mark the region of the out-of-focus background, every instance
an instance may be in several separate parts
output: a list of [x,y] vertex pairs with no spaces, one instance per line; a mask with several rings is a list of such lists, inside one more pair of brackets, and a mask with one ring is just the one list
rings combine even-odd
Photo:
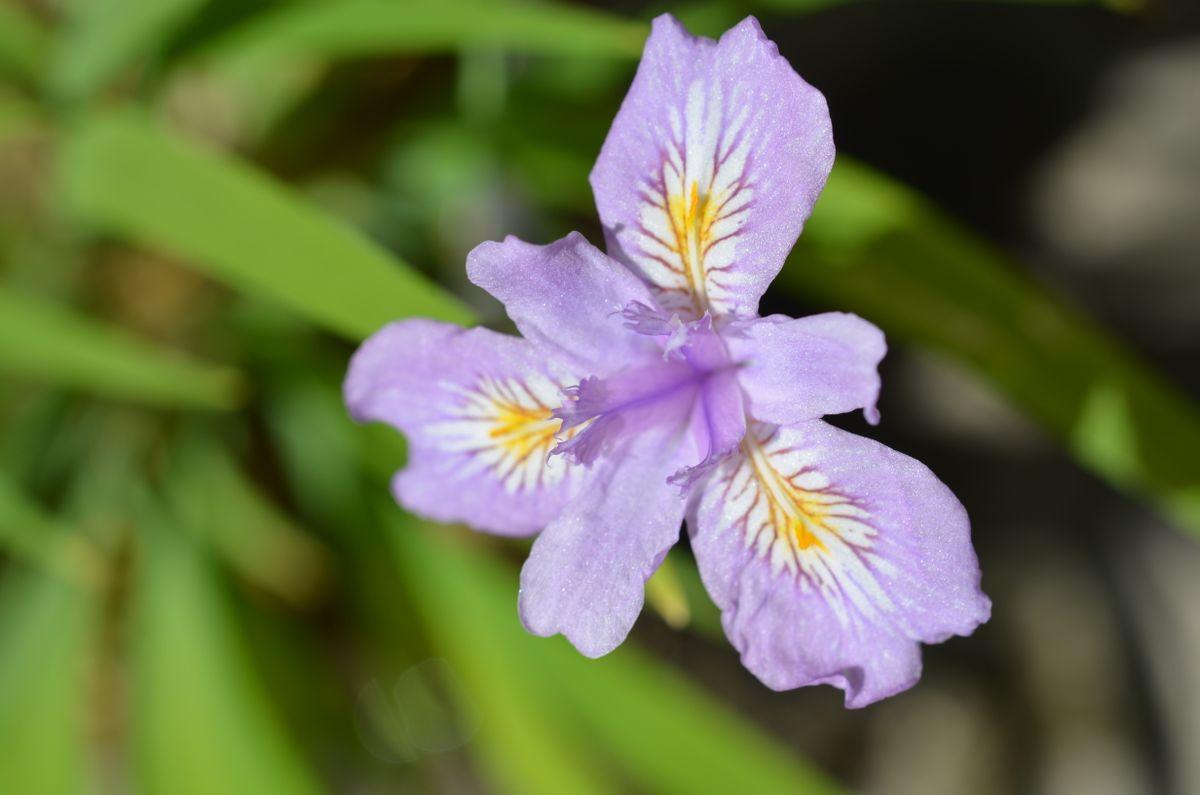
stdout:
[[[1140,794],[1200,791],[1200,229],[1200,12],[1185,0],[1089,2],[858,2],[779,0],[596,4],[468,0],[1,0],[0,14],[0,793],[490,793],[536,795],[635,793]],[[418,315],[506,328],[499,307],[465,281],[464,255],[479,242],[511,234],[546,243],[576,228],[601,241],[586,176],[632,76],[652,16],[667,10],[712,37],[752,12],[798,71],[828,97],[840,156],[828,189],[763,308],[798,315],[831,308],[859,312],[889,333],[880,427],[841,423],[927,461],[968,507],[995,617],[972,637],[926,649],[924,678],[914,690],[855,712],[829,687],[774,694],[742,670],[683,546],[648,586],[649,605],[629,642],[609,658],[588,662],[561,641],[526,637],[514,610],[522,545],[416,521],[389,501],[386,478],[404,461],[403,439],[387,428],[352,425],[337,391],[353,345],[389,319]]]

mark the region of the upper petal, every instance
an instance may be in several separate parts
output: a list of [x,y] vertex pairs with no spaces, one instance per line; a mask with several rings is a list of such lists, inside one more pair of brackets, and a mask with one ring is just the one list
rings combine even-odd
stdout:
[[828,682],[846,691],[846,706],[862,706],[912,686],[920,676],[919,642],[939,642],[953,635],[967,635],[988,618],[991,604],[979,588],[980,572],[970,540],[967,513],[950,491],[922,464],[884,446],[815,420],[788,427],[757,426],[743,442],[741,456],[725,465],[709,485],[688,519],[694,553],[707,589],[722,610],[724,628],[748,668],[775,690]]
[[829,175],[835,153],[825,98],[796,74],[751,16],[716,41],[691,36],[676,19],[665,14],[655,19],[638,72],[608,135],[590,178],[611,254],[639,271],[655,288],[664,307],[693,319],[705,313],[755,315],[759,298],[781,268]]
[[827,313],[796,319],[778,315],[734,324],[725,335],[732,358],[739,363],[739,380],[746,394],[750,413],[755,419],[772,424],[788,424],[862,408],[869,422],[878,423],[878,412],[875,406],[880,391],[879,364],[886,352],[884,336],[877,327],[853,314]]
[[520,614],[528,631],[545,637],[561,633],[586,656],[596,657],[609,653],[626,638],[644,603],[644,584],[677,540],[685,503],[677,488],[666,483],[668,475],[678,466],[681,428],[657,427],[630,440],[626,447],[600,465],[581,493],[537,539],[521,573]]
[[623,265],[606,256],[577,233],[573,233],[550,245],[532,245],[511,236],[500,242],[484,242],[467,255],[468,278],[500,301],[524,337],[546,351],[591,374],[610,371],[614,363],[622,363],[651,346],[645,338],[626,328],[622,312],[631,302],[654,303],[646,286]]
[[463,522],[483,530],[510,535],[530,534],[539,530],[557,516],[584,479],[586,471],[559,456],[550,456],[561,421],[551,416],[561,401],[562,388],[578,378],[568,369],[546,359],[525,340],[479,328],[468,330],[422,318],[390,324],[367,340],[354,355],[344,386],[345,400],[353,417],[361,421],[384,421],[400,429],[409,439],[409,464],[392,482],[398,502],[415,513],[443,522]]

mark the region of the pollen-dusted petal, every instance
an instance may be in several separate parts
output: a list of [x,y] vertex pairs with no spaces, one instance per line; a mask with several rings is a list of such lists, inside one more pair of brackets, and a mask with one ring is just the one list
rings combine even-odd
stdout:
[[847,707],[863,706],[912,686],[921,674],[919,642],[938,643],[953,635],[967,635],[988,618],[991,604],[979,588],[980,570],[971,544],[967,514],[951,492],[922,464],[873,441],[840,430],[817,420],[786,427],[758,426],[748,433],[739,456],[721,467],[688,517],[692,545],[707,589],[723,612],[724,629],[747,667],[771,688],[786,689],[823,682],[845,690]]
[[553,415],[561,401],[563,388],[577,377],[551,364],[528,341],[482,329],[468,329],[416,318],[391,324],[368,339],[353,357],[343,390],[351,414],[360,421],[383,421],[403,431],[409,440],[409,464],[392,481],[396,498],[407,510],[439,521],[467,523],[477,528],[509,536],[535,533],[556,517],[581,484],[586,472],[561,456],[551,456],[561,424]]
[[828,313],[796,319],[778,315],[734,323],[725,337],[732,357],[739,365],[739,378],[747,397],[751,416],[760,421],[775,424],[787,424],[860,409],[873,424],[878,422],[877,401],[880,389],[878,366],[886,352],[884,336],[877,327],[853,314]]
[[592,374],[610,371],[614,361],[620,363],[652,346],[644,337],[627,329],[621,312],[634,301],[649,306],[655,303],[646,286],[629,270],[587,242],[579,233],[573,233],[550,245],[533,245],[510,236],[502,242],[484,242],[467,255],[468,278],[500,301],[524,337],[549,354]]
[[623,641],[634,624],[644,602],[644,585],[678,537],[685,499],[665,479],[680,461],[672,451],[678,447],[682,428],[658,426],[629,440],[599,465],[579,496],[537,538],[521,573],[520,613],[527,630],[539,636],[562,634],[582,653],[593,658],[609,653]]
[[715,314],[754,315],[759,298],[782,266],[828,176],[835,154],[825,98],[796,74],[751,16],[722,36],[719,42],[691,36],[675,18],[665,15],[655,19],[638,72],[604,144],[590,179],[611,255],[632,266],[654,286],[663,307],[692,320],[709,311]]

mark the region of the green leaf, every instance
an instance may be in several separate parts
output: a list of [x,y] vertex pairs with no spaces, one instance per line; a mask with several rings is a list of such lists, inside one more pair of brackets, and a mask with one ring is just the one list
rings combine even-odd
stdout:
[[[267,393],[264,414],[274,440],[279,448],[282,466],[292,487],[290,497],[301,515],[341,534],[374,533],[363,519],[365,487],[355,464],[358,452],[357,442],[365,428],[348,423],[346,409],[340,393],[330,381],[295,378],[282,383]],[[390,466],[398,465],[392,459]]]
[[134,779],[138,793],[183,795],[287,793],[291,795],[316,795],[321,789],[283,729],[259,682],[210,566],[181,531],[147,504],[142,511],[140,529],[141,542],[133,601],[132,662]]
[[0,548],[63,578],[77,585],[94,585],[102,579],[102,562],[94,546],[81,535],[68,531],[57,522],[44,514],[40,507],[27,497],[5,473],[0,473]]
[[174,459],[172,503],[181,522],[212,547],[239,574],[260,588],[294,605],[309,605],[327,587],[329,575],[327,554],[314,538],[301,530],[244,475],[228,453],[208,438],[195,433],[173,444]]
[[84,790],[88,755],[86,747],[88,687],[84,669],[95,616],[87,594],[54,577],[10,568],[0,593],[0,748],[0,777],[6,791],[42,795],[77,795]]
[[37,507],[21,493],[5,474],[0,474],[0,546],[7,552],[14,553],[30,560],[43,560],[50,557],[56,533]]
[[540,55],[639,57],[648,26],[585,7],[537,2],[500,2],[496,0],[409,0],[403,4],[388,0],[342,0],[336,3],[306,2],[284,5],[261,15],[213,43],[207,52],[223,56],[276,58],[294,56],[332,58],[404,53],[456,52],[464,48],[512,49]]
[[[427,529],[400,520],[393,534],[401,563],[435,647],[462,681],[464,706],[479,714],[481,729],[471,746],[479,752],[487,773],[500,790],[511,795],[556,795],[567,792],[591,795],[619,791],[567,718],[556,710],[523,655],[530,650],[514,644],[515,637],[515,591],[503,594],[474,579],[486,566],[473,567],[464,550],[455,550],[426,538]],[[497,620],[504,604],[511,608],[507,620]],[[395,508],[387,507],[389,514],[399,515]]]
[[11,96],[0,95],[0,144],[7,143],[9,139],[26,137],[37,134],[40,130],[42,121],[37,108],[34,104]]
[[[444,655],[468,677],[477,676],[479,698],[497,688],[513,698],[514,707],[536,715],[554,704],[558,721],[585,727],[595,741],[638,785],[640,791],[684,795],[698,792],[783,793],[832,795],[841,789],[766,735],[763,731],[714,700],[682,674],[634,648],[631,642],[601,660],[587,660],[560,639],[541,639],[526,634],[516,619],[516,573],[485,555],[446,539],[447,529],[431,530],[414,521],[396,520],[394,534],[401,564],[413,586],[413,595]],[[511,771],[516,792],[530,791],[518,775],[538,775],[537,759],[529,759],[530,771]],[[560,782],[556,792],[575,791]]]
[[1175,389],[1092,322],[1025,277],[993,246],[962,228],[910,190],[868,168],[841,158],[792,258],[780,277],[780,284],[807,299],[857,313],[881,325],[891,336],[938,352],[960,362],[1061,440],[1083,466],[1121,489],[1149,499],[1181,525],[1200,535],[1200,413]]
[[7,74],[31,85],[39,82],[47,47],[47,34],[25,9],[14,3],[0,4],[0,74]]
[[75,0],[69,7],[68,21],[59,40],[49,79],[51,91],[60,100],[75,101],[90,96],[105,86],[122,70],[158,52],[167,39],[203,5],[206,0]]
[[67,308],[0,286],[0,374],[156,406],[213,409],[227,409],[236,406],[242,393],[240,379],[234,370],[201,363],[175,352],[160,348],[123,331],[75,313]]
[[711,698],[706,691],[688,681],[685,675],[628,643],[601,661],[587,661],[560,640],[554,641],[570,659],[548,668],[546,682],[602,740],[609,751],[632,775],[644,791],[682,795],[699,792],[732,792],[767,795],[784,792],[800,795],[834,795],[843,789],[768,736],[764,731]]
[[304,203],[285,186],[242,161],[205,151],[134,116],[119,114],[95,118],[71,134],[59,167],[66,201],[87,223],[140,244],[169,250],[205,272],[237,288],[281,302],[312,321],[351,338],[363,338],[390,321],[407,316],[426,316],[454,322],[469,322],[472,314],[457,300],[367,240]]

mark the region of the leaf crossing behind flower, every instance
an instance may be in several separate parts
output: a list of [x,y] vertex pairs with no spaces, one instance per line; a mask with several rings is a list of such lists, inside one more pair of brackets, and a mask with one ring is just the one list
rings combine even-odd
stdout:
[[[570,715],[570,729],[558,740],[569,739],[576,754],[579,742],[594,737],[641,791],[682,795],[698,792],[733,792],[765,795],[784,792],[800,795],[834,795],[842,791],[836,784],[667,666],[628,644],[600,661],[584,660],[559,639],[548,641],[528,636],[520,626],[510,598],[513,575],[502,564],[411,519],[396,520],[393,536],[401,566],[414,585],[414,597],[442,653],[463,672],[468,687],[484,687],[483,671],[495,669],[510,678],[500,690],[515,691],[530,701],[517,709],[528,716]],[[525,724],[522,734],[509,737],[509,744],[530,740],[545,728]],[[555,792],[565,791],[561,781],[576,781],[590,766],[574,770],[570,778],[557,780]],[[489,650],[486,665],[481,667],[480,648]],[[595,783],[585,779],[586,791],[594,791]],[[520,793],[543,791],[529,786]],[[389,504],[385,515],[396,515]]]
[[67,138],[60,162],[64,200],[69,208],[91,227],[139,244],[169,250],[183,258],[186,263],[240,289],[278,301],[323,326],[351,338],[362,338],[397,317],[420,315],[461,323],[472,318],[461,302],[367,240],[305,204],[300,198],[249,164],[205,150],[130,113],[112,113],[91,118]]
[[806,298],[859,313],[877,322],[894,338],[942,353],[963,364],[1058,437],[1080,464],[1124,491],[1151,499],[1163,513],[1194,534],[1200,534],[1200,471],[1194,452],[1200,448],[1200,415],[1178,391],[1089,320],[1033,282],[1021,277],[999,251],[959,226],[911,190],[866,167],[842,157],[781,281],[784,288]]

